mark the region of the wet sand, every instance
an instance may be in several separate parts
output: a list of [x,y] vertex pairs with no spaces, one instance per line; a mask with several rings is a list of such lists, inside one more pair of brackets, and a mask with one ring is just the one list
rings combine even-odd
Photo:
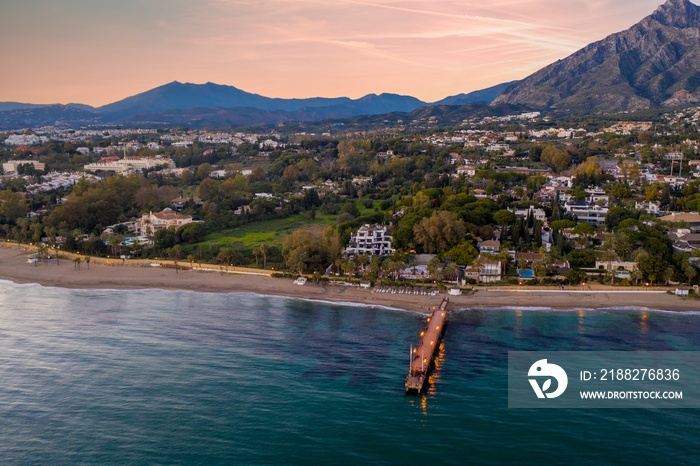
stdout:
[[[92,288],[115,289],[176,289],[206,292],[245,292],[339,302],[357,303],[426,312],[433,306],[438,305],[445,293],[438,296],[429,296],[379,293],[355,287],[308,282],[303,286],[295,285],[291,279],[280,279],[262,275],[193,271],[188,271],[146,266],[114,266],[92,263],[88,267],[84,262],[79,271],[70,260],[60,259],[58,266],[55,260],[33,264],[26,262],[30,254],[18,248],[2,247],[0,251],[0,279],[7,280],[17,283],[36,283],[47,286],[87,289]],[[529,288],[513,289],[482,287],[470,294],[459,296],[450,296],[450,309],[477,308],[481,309],[510,307],[568,309],[585,308],[634,307],[675,311],[700,311],[700,301],[680,298],[663,292],[600,287],[583,291],[579,286],[566,290]]]

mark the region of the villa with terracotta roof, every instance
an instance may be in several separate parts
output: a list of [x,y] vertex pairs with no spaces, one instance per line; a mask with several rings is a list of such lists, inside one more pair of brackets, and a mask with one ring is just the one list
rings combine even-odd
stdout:
[[674,222],[685,222],[689,224],[691,229],[695,231],[700,231],[700,214],[696,212],[690,213],[672,213],[666,216],[660,218],[661,221]]
[[136,221],[136,230],[138,234],[153,236],[158,229],[167,228],[178,228],[182,226],[193,222],[192,216],[179,213],[167,208],[162,211],[154,213],[155,212],[144,213],[141,218]]

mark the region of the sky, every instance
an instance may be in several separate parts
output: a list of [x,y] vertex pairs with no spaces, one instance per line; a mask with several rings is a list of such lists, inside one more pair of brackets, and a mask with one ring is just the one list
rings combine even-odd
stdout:
[[215,0],[2,0],[0,7],[0,100],[33,103],[79,103],[101,106],[173,81],[224,84],[273,98],[344,97],[358,98],[366,94],[386,92],[409,95],[428,102],[522,78],[614,32],[622,31],[652,13],[662,0]]

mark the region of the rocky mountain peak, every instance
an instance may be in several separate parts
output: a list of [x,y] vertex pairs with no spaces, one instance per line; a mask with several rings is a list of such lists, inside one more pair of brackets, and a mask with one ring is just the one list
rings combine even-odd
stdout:
[[687,0],[669,0],[649,16],[627,30],[611,35],[600,41],[591,44],[568,57],[544,68],[505,90],[493,103],[525,104],[537,107],[547,107],[569,111],[603,113],[640,110],[650,107],[700,102],[700,7]]
[[663,25],[682,28],[689,27],[698,27],[700,24],[700,7],[699,7],[687,0],[669,0],[657,8],[650,18],[657,21]]

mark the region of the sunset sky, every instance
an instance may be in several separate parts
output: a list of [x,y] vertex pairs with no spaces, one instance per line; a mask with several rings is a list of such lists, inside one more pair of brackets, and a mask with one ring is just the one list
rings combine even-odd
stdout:
[[655,10],[662,0],[270,0],[3,0],[0,6],[0,46],[3,70],[0,74],[0,101],[103,105],[175,80],[195,83],[216,82],[271,97],[360,97],[369,93],[393,92],[431,101],[525,77],[540,68],[614,32],[628,28]]

